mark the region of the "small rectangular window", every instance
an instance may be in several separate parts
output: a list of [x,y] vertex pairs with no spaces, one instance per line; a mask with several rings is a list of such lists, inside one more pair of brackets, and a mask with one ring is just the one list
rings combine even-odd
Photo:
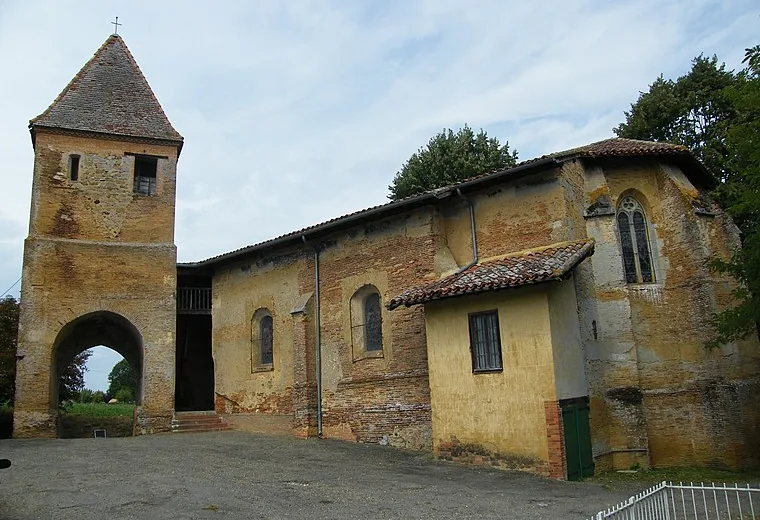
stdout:
[[498,310],[469,314],[469,331],[472,360],[473,372],[499,371],[503,369],[502,362],[499,326],[498,315]]
[[69,161],[70,181],[77,181],[78,179],[80,156],[78,155],[69,155]]
[[134,185],[133,192],[148,195],[156,195],[157,158],[146,156],[135,156],[134,179]]

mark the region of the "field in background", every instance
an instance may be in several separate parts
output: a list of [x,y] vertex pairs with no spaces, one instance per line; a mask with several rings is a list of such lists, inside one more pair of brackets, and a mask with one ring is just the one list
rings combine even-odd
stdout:
[[132,423],[135,404],[72,403],[60,416],[62,429],[61,438],[78,438],[93,437],[95,429],[105,429],[107,437],[124,437],[132,435]]

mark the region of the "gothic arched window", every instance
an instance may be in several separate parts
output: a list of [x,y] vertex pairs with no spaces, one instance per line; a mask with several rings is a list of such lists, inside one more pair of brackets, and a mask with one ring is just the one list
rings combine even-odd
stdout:
[[632,197],[628,196],[621,200],[617,214],[617,224],[620,238],[624,270],[627,283],[651,283],[655,281],[647,221],[644,211],[640,203]]
[[351,339],[354,361],[367,358],[378,358],[384,356],[383,333],[383,311],[381,294],[375,286],[368,284],[359,288],[350,298]]
[[255,312],[252,321],[252,336],[251,349],[252,371],[259,371],[263,369],[271,368],[273,364],[273,319],[271,314],[268,309],[261,308]]
[[382,350],[382,317],[380,303],[380,296],[376,291],[366,296],[363,303],[364,325],[365,350],[370,351],[378,351]]

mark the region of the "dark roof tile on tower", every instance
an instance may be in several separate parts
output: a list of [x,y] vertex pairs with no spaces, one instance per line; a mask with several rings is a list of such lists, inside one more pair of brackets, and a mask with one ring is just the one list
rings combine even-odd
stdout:
[[181,143],[183,138],[172,126],[133,57],[120,36],[114,34],[109,37],[58,96],[46,111],[30,121],[30,129],[34,132],[36,128],[51,128],[171,141]]

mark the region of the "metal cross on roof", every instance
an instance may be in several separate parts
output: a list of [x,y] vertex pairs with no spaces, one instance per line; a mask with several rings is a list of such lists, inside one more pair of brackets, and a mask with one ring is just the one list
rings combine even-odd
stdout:
[[118,22],[118,16],[115,17],[115,22],[110,22],[115,26],[114,33],[112,34],[117,35],[118,33],[118,26],[123,25]]

